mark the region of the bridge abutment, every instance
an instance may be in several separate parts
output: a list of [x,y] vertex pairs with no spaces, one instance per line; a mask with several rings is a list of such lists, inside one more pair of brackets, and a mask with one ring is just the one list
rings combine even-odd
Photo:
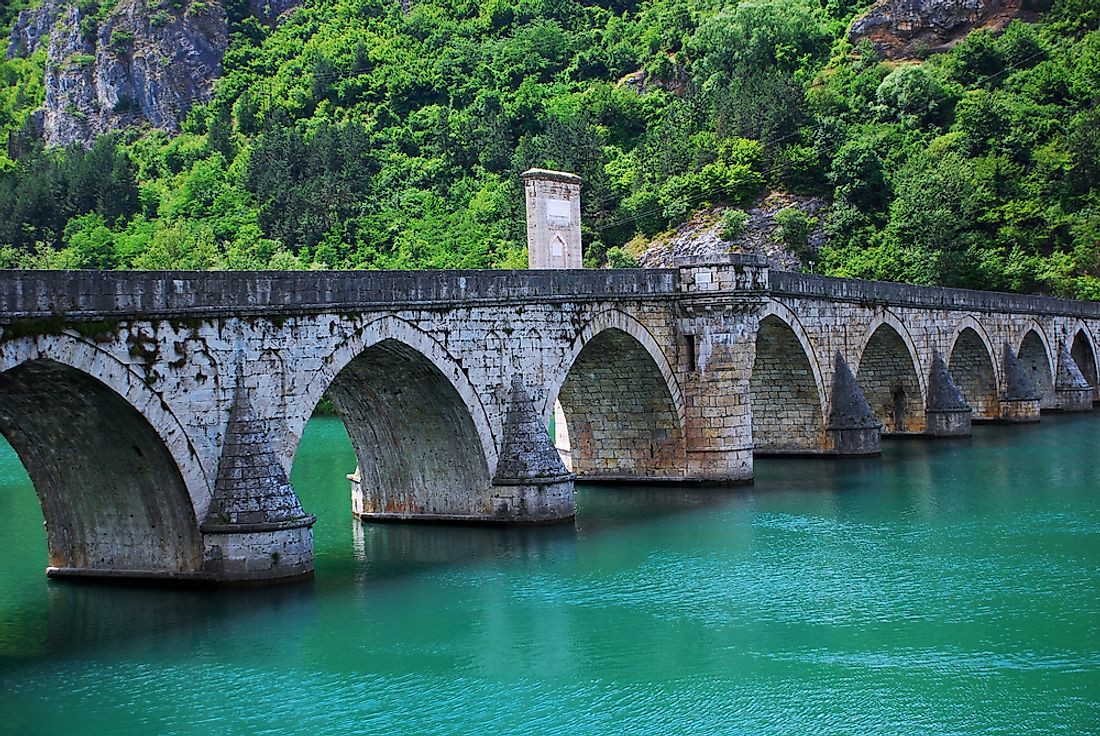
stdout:
[[928,381],[927,434],[934,436],[953,437],[971,435],[971,419],[972,411],[961,392],[954,382],[941,355],[937,352],[933,358]]
[[881,435],[882,425],[871,408],[842,354],[837,350],[833,363],[833,378],[830,394],[830,408],[826,425],[826,433],[832,454],[859,456],[877,455],[881,453]]
[[1010,423],[1030,423],[1040,421],[1041,408],[1039,391],[1032,379],[1030,374],[1020,363],[1007,341],[1002,348],[1002,362],[1004,378],[1004,391],[1000,403],[1000,420]]
[[313,575],[312,526],[316,517],[305,512],[269,442],[264,424],[256,417],[245,389],[237,379],[238,384],[216,477],[214,492],[206,520],[200,527],[203,534],[204,550],[203,573],[215,582],[240,583],[296,579]]

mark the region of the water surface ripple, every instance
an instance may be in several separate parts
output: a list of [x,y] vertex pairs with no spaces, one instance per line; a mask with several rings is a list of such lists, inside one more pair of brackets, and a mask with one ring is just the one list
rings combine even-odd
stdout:
[[314,582],[269,590],[200,592],[54,583],[44,580],[45,536],[33,488],[10,448],[0,444],[0,675],[0,734],[506,734],[1100,734],[1100,419],[1099,415],[1055,417],[1029,427],[977,427],[972,440],[889,442],[880,460],[760,460],[755,487],[726,489],[579,487],[576,525],[524,530],[353,524],[345,475],[355,465],[342,426],[333,419],[312,420],[291,478],[308,510],[318,515]]

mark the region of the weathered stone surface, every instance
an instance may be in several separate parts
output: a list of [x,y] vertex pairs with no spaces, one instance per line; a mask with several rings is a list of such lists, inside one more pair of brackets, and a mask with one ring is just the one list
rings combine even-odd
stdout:
[[[97,24],[76,0],[46,0],[35,8],[21,12],[14,25],[8,44],[8,56],[29,55],[44,45],[48,49],[40,133],[48,146],[64,146],[74,142],[87,146],[101,133],[134,125],[147,125],[174,133],[193,106],[209,99],[214,81],[220,76],[222,59],[228,42],[227,17],[223,0],[188,1],[180,4],[153,3],[148,0],[120,0],[102,23]],[[250,1],[250,6],[261,21],[272,24],[283,14],[300,4],[300,0],[275,0],[271,2]]]
[[1027,369],[1020,363],[1010,345],[1006,342],[1002,346],[1004,386],[1002,402],[1002,419],[1009,422],[1029,422],[1040,421],[1040,393]]
[[839,349],[834,355],[829,414],[826,427],[834,453],[845,455],[877,455],[881,450],[880,442],[882,425],[867,401],[857,381]]
[[1010,345],[1006,342],[1002,347],[1004,378],[1004,399],[1009,400],[1039,400],[1039,392],[1030,375],[1020,363]]
[[928,417],[928,433],[937,436],[962,436],[969,435],[971,431],[971,409],[959,389],[955,384],[941,355],[937,351],[933,357],[929,375],[929,383],[927,409]]
[[573,474],[567,470],[552,442],[521,377],[513,376],[507,416],[503,429],[503,444],[493,481],[498,484],[507,483],[525,483],[542,480],[557,481],[573,478]]
[[36,6],[21,11],[15,21],[10,35],[7,53],[8,58],[31,56],[49,40],[49,34],[68,3],[67,0],[44,0]]
[[503,427],[503,443],[494,477],[493,508],[499,518],[508,522],[524,521],[549,522],[571,519],[575,513],[575,503],[573,495],[573,474],[566,469],[547,432],[545,424],[521,377],[513,376],[507,415]]
[[[1011,19],[1019,17],[1035,17],[1027,9],[1030,5],[1022,0],[880,0],[853,22],[849,32],[849,39],[853,44],[865,39],[870,40],[879,52],[889,58],[911,58],[935,51],[945,50],[976,29],[1001,30]],[[1050,3],[1030,3],[1031,9]]]
[[525,194],[529,269],[580,269],[582,264],[580,190],[582,181],[580,177],[569,173],[542,169],[531,169],[523,173]]
[[342,415],[357,455],[356,512],[370,518],[532,523],[568,518],[572,507],[571,481],[547,443],[546,427],[557,403],[562,407],[574,470],[584,480],[724,483],[751,482],[754,452],[876,453],[884,418],[905,433],[943,430],[936,413],[961,407],[958,394],[990,420],[1037,421],[1041,404],[1037,381],[1088,396],[1087,375],[1098,375],[1091,347],[1100,335],[1100,306],[1094,303],[834,279],[770,271],[765,261],[745,255],[677,263],[677,269],[608,271],[288,273],[187,273],[7,272],[0,276],[0,427],[26,464],[42,500],[55,574],[128,575],[246,581],[309,574],[312,554],[308,520],[286,482],[307,420],[326,392]]
[[1055,389],[1058,408],[1064,411],[1080,412],[1092,410],[1092,387],[1073,358],[1067,345],[1063,344],[1058,361],[1058,370],[1055,382]]

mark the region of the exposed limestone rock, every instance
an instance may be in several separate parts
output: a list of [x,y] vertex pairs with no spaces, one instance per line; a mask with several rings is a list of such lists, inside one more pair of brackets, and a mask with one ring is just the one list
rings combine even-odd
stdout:
[[868,38],[886,58],[913,58],[929,52],[946,50],[966,36],[970,31],[980,29],[1001,30],[1014,18],[1033,18],[1041,2],[1028,3],[1023,0],[880,0],[865,13],[854,21],[849,31],[849,38],[853,44]]
[[44,137],[47,145],[62,146],[76,141],[88,146],[97,135],[110,130],[145,123],[174,133],[192,105],[209,97],[214,79],[220,75],[222,58],[228,39],[225,11],[218,2],[202,6],[196,3],[185,11],[157,10],[151,13],[144,0],[122,0],[90,40],[81,31],[82,12],[75,3],[67,9],[51,35],[46,78]]
[[774,269],[800,272],[805,264],[778,239],[775,214],[789,207],[796,207],[818,221],[809,234],[810,249],[814,252],[824,243],[825,238],[823,226],[826,203],[823,199],[793,195],[780,192],[772,192],[757,200],[746,212],[749,216],[746,222],[744,235],[732,242],[721,239],[723,214],[731,208],[723,206],[701,211],[670,233],[657,236],[638,257],[639,265],[648,268],[671,267],[678,259],[716,256],[731,253],[757,253],[765,256]]
[[29,56],[34,53],[49,40],[49,34],[69,0],[44,0],[40,5],[20,12],[12,28],[7,54],[8,58]]
[[[210,98],[214,81],[218,78],[229,35],[224,0],[169,2],[158,0],[120,0],[98,27],[75,0],[45,0],[37,8],[21,12],[13,28],[7,55],[28,55],[44,45],[48,50],[41,132],[47,146],[64,146],[74,142],[89,146],[100,133],[129,126],[146,125],[175,133],[192,106]],[[250,0],[250,9],[263,21],[272,25],[280,16],[300,4],[302,0]]]

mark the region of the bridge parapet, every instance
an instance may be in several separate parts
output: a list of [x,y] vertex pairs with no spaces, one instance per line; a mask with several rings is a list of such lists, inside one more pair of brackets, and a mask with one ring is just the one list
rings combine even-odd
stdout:
[[591,302],[619,298],[642,299],[672,297],[679,290],[678,273],[675,269],[500,271],[482,270],[456,271],[195,272],[0,271],[0,318],[48,318],[63,315],[67,320],[139,317],[146,319],[198,316],[235,316],[364,311],[384,309],[535,303]]
[[1100,304],[1052,297],[913,285],[776,271],[771,271],[769,279],[769,292],[777,296],[818,297],[832,301],[932,309],[958,310],[971,312],[1074,316],[1089,318],[1100,316]]

